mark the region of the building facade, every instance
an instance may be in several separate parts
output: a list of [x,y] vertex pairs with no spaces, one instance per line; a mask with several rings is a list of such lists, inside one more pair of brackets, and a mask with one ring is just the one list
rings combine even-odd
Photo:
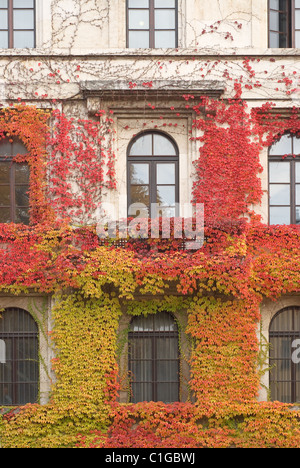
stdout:
[[[117,354],[101,336],[94,352],[102,357],[103,349],[117,355],[120,403],[151,401],[169,403],[206,401],[205,382],[208,365],[206,361],[195,367],[195,352],[211,333],[209,318],[193,319],[196,310],[210,311],[213,303],[220,305],[219,330],[227,330],[226,308],[244,319],[244,329],[255,331],[257,343],[248,345],[258,357],[256,378],[260,380],[255,391],[249,390],[249,381],[245,380],[246,391],[260,401],[300,402],[300,386],[297,353],[300,330],[300,306],[297,246],[297,226],[300,222],[300,165],[296,156],[300,154],[299,91],[300,4],[298,0],[211,1],[209,6],[198,0],[0,0],[0,99],[2,114],[0,125],[0,216],[2,224],[2,273],[0,305],[4,318],[0,326],[0,405],[5,408],[37,403],[47,405],[55,387],[60,402],[63,377],[69,380],[68,388],[80,386],[75,377],[61,371],[67,360],[58,308],[61,291],[85,291],[87,301],[120,298],[120,314],[114,314]],[[161,266],[169,285],[167,289],[157,279],[149,262],[137,292],[123,279],[127,266],[122,247],[110,263],[105,253],[78,247],[78,239],[73,251],[64,236],[63,247],[69,249],[63,259],[56,252],[59,234],[54,234],[53,212],[50,225],[46,223],[42,213],[51,208],[60,222],[67,220],[72,229],[87,229],[139,215],[166,218],[187,217],[195,201],[204,205],[204,221],[213,219],[220,202],[215,190],[223,185],[225,192],[220,196],[227,208],[219,217],[235,226],[242,213],[247,220],[260,219],[256,228],[265,240],[273,234],[279,243],[258,248],[253,231],[244,235],[221,228],[233,241],[225,250],[227,271],[216,275],[221,253],[211,253],[202,266],[213,273],[202,281],[200,259],[184,255],[187,291],[175,275],[174,258]],[[233,347],[234,339],[228,331],[227,338],[215,344],[213,358],[218,359],[217,349],[232,362],[232,381],[241,381],[246,364],[241,367],[238,358],[245,348],[242,331]],[[250,260],[253,270],[247,270],[247,294],[238,289],[238,271],[246,272]],[[27,244],[27,226],[34,231],[39,225],[44,239]],[[277,264],[262,274],[262,264],[277,257],[286,260],[280,273]],[[47,276],[47,261],[37,256],[33,269],[31,252],[48,255],[51,249],[52,273]],[[93,260],[95,267],[87,281],[88,270],[80,266],[80,254]],[[133,262],[131,249],[127,267],[138,282],[140,268]],[[81,337],[72,330],[69,337],[70,344],[94,334],[86,329]],[[15,254],[21,257],[23,243],[25,265],[14,266]],[[65,298],[64,311],[76,309],[80,318],[79,305],[70,306]],[[230,396],[238,401],[243,392],[241,385]],[[233,157],[242,157],[234,166],[228,154],[231,143]],[[241,241],[250,242],[247,254],[241,252]],[[220,372],[221,367],[210,372],[210,385],[214,385],[212,376]],[[85,380],[94,386],[91,368]],[[243,207],[233,206],[233,192]],[[214,141],[209,138],[217,128],[221,129]],[[199,335],[191,329],[198,319]],[[101,274],[108,276],[114,279],[100,282]],[[294,244],[288,246],[289,228]],[[98,383],[97,402],[103,389]],[[102,373],[95,364],[94,376]],[[5,264],[13,276],[5,275]],[[249,186],[252,176],[256,191]],[[232,259],[242,262],[233,266]],[[222,400],[222,389],[216,396]],[[16,235],[19,228],[24,237]]]

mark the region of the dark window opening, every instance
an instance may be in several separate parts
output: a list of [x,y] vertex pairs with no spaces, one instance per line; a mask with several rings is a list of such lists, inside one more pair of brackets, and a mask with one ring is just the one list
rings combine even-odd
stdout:
[[169,403],[179,401],[179,348],[178,327],[173,317],[167,313],[161,313],[145,317],[137,317],[133,319],[130,326],[129,339],[129,369],[131,381],[131,401],[135,403],[143,401],[161,401],[165,403]]
[[300,307],[290,307],[280,311],[273,319],[270,326],[270,382],[271,400],[286,403],[293,403],[300,402],[300,362],[298,349],[300,345]]
[[29,313],[22,309],[18,308],[7,308],[0,316],[0,406],[7,406],[24,405],[30,403],[36,403],[38,398],[39,378],[38,339],[38,329],[36,323]]

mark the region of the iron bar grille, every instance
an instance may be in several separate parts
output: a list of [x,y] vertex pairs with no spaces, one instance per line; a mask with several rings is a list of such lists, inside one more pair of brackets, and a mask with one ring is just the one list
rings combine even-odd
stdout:
[[29,313],[22,309],[16,308],[8,308],[0,315],[0,336],[1,349],[0,370],[0,406],[10,406],[21,405],[37,402],[38,395],[39,369],[38,346],[38,329],[36,323]]
[[300,307],[291,307],[281,310],[273,319],[270,328],[270,381],[271,399],[274,401],[280,401],[284,403],[293,403],[300,402],[300,365],[291,358],[296,349],[293,346],[294,341],[300,339]]
[[143,401],[161,401],[165,403],[169,403],[179,401],[179,392],[180,386],[179,371],[180,365],[178,327],[173,317],[167,313],[164,312],[146,317],[135,317],[131,323],[129,335],[129,370],[131,381],[131,402],[135,403]]

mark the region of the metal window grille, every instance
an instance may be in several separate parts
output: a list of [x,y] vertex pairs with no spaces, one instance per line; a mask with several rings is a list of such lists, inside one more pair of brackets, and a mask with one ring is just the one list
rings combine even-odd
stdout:
[[292,357],[295,350],[293,346],[294,341],[300,339],[300,307],[292,307],[281,310],[274,318],[271,323],[269,332],[270,338],[270,383],[271,399],[274,401],[280,401],[284,403],[293,403],[300,402],[300,364],[295,361]]
[[129,335],[129,370],[131,382],[131,401],[135,403],[143,401],[161,401],[165,403],[169,403],[179,401],[179,391],[180,387],[179,372],[179,348],[178,329],[174,318],[169,314],[164,312],[146,317],[137,317],[132,320]]
[[22,309],[18,308],[8,308],[0,315],[0,340],[2,352],[0,362],[0,406],[10,406],[21,405],[37,402],[39,385],[39,369],[38,346],[38,329],[34,320],[29,313]]

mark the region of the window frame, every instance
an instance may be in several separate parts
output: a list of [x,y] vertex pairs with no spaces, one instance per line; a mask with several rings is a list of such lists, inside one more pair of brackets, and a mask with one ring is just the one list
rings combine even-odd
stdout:
[[[129,217],[129,208],[131,204],[131,184],[129,167],[130,163],[142,163],[146,164],[149,163],[149,210],[148,217],[155,218],[151,205],[157,203],[157,187],[160,185],[175,185],[175,217],[179,216],[178,207],[180,198],[179,181],[179,150],[175,141],[168,135],[163,132],[157,131],[146,131],[138,134],[129,144],[127,150],[127,214]],[[157,184],[156,167],[156,163],[160,164],[167,163],[174,163],[175,167],[175,184]],[[145,135],[152,135],[152,155],[131,156],[130,154],[133,144]],[[172,145],[175,151],[175,155],[168,156],[164,155],[155,155],[153,150],[154,146],[153,139],[154,135],[159,135],[167,139]]]
[[[173,384],[177,385],[177,398],[173,401],[164,401],[166,404],[180,401],[180,388],[181,384],[180,379],[180,369],[181,357],[179,341],[179,330],[174,316],[166,311],[161,313],[167,314],[172,319],[174,326],[174,330],[170,331],[162,330],[164,331],[158,330],[154,328],[155,318],[155,314],[143,318],[148,319],[152,319],[153,327],[153,331],[146,330],[132,331],[131,327],[135,320],[141,317],[135,317],[130,321],[128,336],[128,368],[130,379],[130,402],[135,403],[142,401],[154,401],[154,402],[161,401],[158,397],[158,384]],[[142,339],[151,340],[151,359],[147,359],[151,361],[152,378],[150,381],[144,380],[137,381],[137,383],[142,384],[147,383],[151,385],[151,393],[152,397],[151,400],[147,400],[144,398],[140,400],[134,398],[134,393],[132,387],[134,381],[132,377],[132,361],[145,361],[142,356],[140,359],[131,359],[131,341],[134,340],[144,340]],[[177,381],[167,381],[163,382],[158,380],[157,375],[157,367],[159,360],[157,357],[157,339],[166,338],[176,340],[176,346],[177,358],[169,358],[164,360],[172,362],[177,362]]]
[[279,30],[277,31],[271,29],[270,19],[270,15],[271,11],[279,12],[279,11],[283,12],[283,10],[277,10],[271,9],[271,0],[269,0],[268,11],[268,41],[269,47],[271,47],[270,42],[270,38],[271,32],[275,33],[279,35],[286,35],[286,41],[287,45],[284,47],[279,46],[278,48],[296,48],[296,43],[295,34],[298,29],[296,31],[296,21],[295,16],[296,7],[295,0],[290,0],[289,4],[288,4],[286,12],[287,18],[287,29],[286,33]]
[[[0,9],[0,15],[2,10],[7,10],[8,14],[8,26],[7,24],[8,44],[7,49],[11,49],[16,48],[14,44],[14,31],[33,31],[33,47],[31,48],[36,48],[36,37],[37,33],[36,28],[36,0],[33,0],[33,7],[26,7],[20,8],[14,7],[13,0],[7,0],[8,4],[7,8]],[[26,10],[33,11],[33,29],[14,29],[14,22],[13,18],[15,10]],[[1,31],[7,31],[2,29]]]
[[[269,224],[270,226],[271,214],[271,207],[290,207],[290,225],[299,225],[300,223],[297,223],[296,208],[300,206],[296,204],[296,185],[300,184],[296,180],[296,163],[300,163],[300,159],[297,160],[294,156],[293,158],[294,140],[292,139],[297,137],[296,136],[290,134],[291,138],[292,153],[287,156],[288,157],[283,158],[284,155],[270,155],[270,149],[272,146],[269,148],[268,163],[268,187],[269,195],[268,212]],[[290,184],[286,183],[286,185],[290,185],[290,205],[271,205],[270,200],[270,185],[285,185],[284,183],[280,182],[270,182],[270,162],[288,162],[290,165]],[[282,137],[289,134],[285,134],[280,137]],[[274,144],[279,141],[278,139]]]
[[[145,10],[149,10],[149,30],[143,30],[148,31],[149,35],[149,48],[152,49],[158,48],[155,45],[155,31],[173,31],[173,29],[155,29],[155,10],[154,4],[155,0],[149,0],[149,8],[129,8],[129,0],[126,0],[126,48],[137,48],[135,47],[129,47],[129,31],[141,31],[134,29],[129,29],[129,10],[137,10],[141,9]],[[175,44],[173,48],[178,48],[178,0],[175,0],[175,8],[170,8],[170,10],[175,10]],[[164,8],[167,9],[169,8]]]

